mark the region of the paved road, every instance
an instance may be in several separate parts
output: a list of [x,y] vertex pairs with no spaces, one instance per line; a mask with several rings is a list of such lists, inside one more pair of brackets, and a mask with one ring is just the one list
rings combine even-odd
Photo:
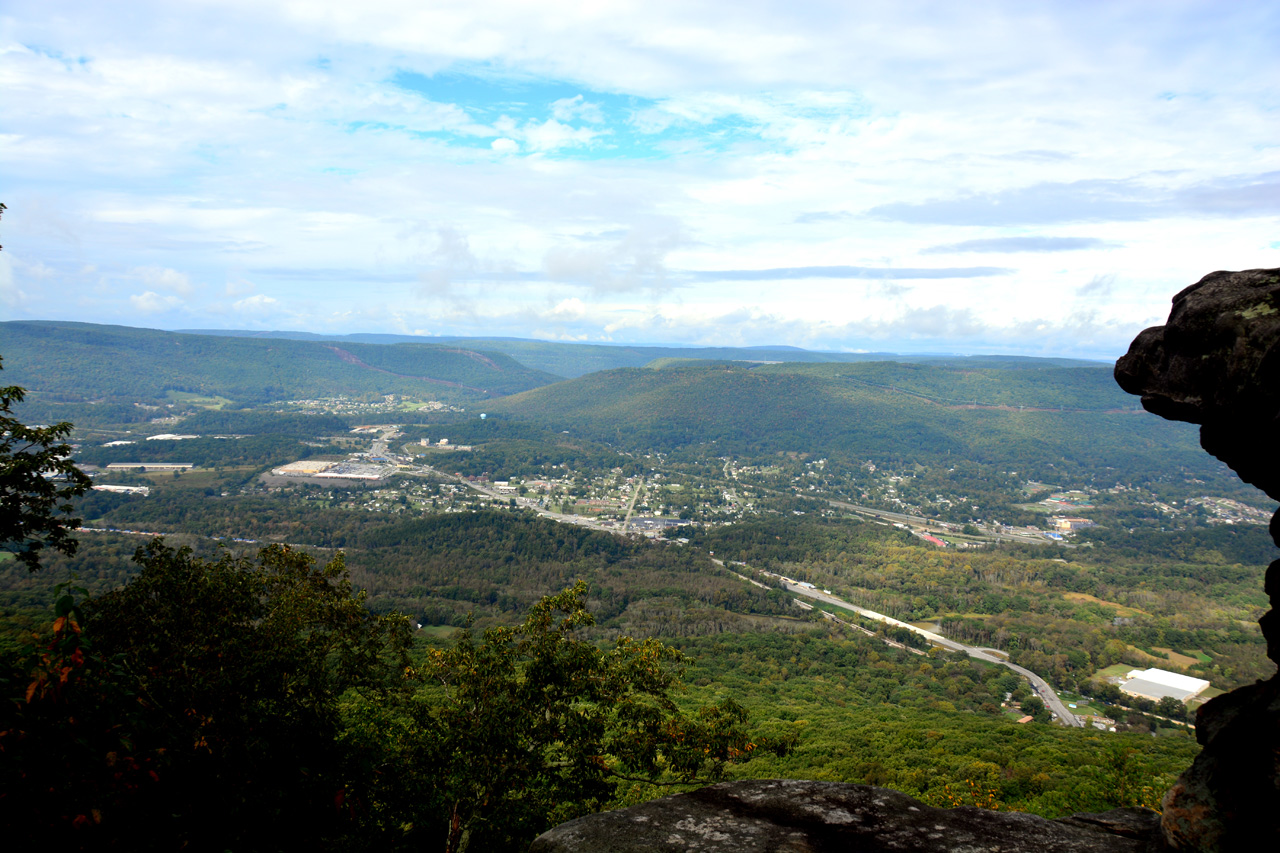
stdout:
[[[936,532],[954,532],[954,530],[944,527],[934,520],[862,506],[835,500],[828,500],[829,505],[865,515]],[[1052,544],[1050,540],[1037,536],[1004,533],[992,531],[988,528],[983,528],[979,537],[996,541],[1009,541],[1040,545]]]
[[933,644],[955,651],[961,651],[976,659],[1006,667],[1028,679],[1037,694],[1064,725],[1081,727],[1085,724],[1068,710],[1066,706],[1044,679],[1027,669],[1012,663],[982,649],[966,645],[874,611],[859,607],[834,596],[796,584],[783,581],[779,578],[786,589],[799,595],[854,611],[867,618],[904,628],[924,637]]
[[644,486],[644,478],[641,477],[635,487],[621,527],[621,534],[625,535],[627,532],[636,507],[637,501]]

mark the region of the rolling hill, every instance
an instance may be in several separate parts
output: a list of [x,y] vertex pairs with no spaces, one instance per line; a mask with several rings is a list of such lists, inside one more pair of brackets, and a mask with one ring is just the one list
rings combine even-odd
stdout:
[[588,373],[625,367],[642,367],[657,359],[714,360],[754,363],[854,363],[891,360],[906,362],[956,366],[1041,368],[1052,367],[1097,366],[1097,362],[1060,358],[1038,358],[1018,356],[977,356],[813,351],[791,346],[707,347],[571,343],[509,338],[422,337],[382,334],[321,335],[313,333],[286,331],[193,330],[192,334],[269,339],[279,339],[374,344],[417,343],[458,346],[506,354],[528,367],[567,378],[575,378]]
[[46,322],[9,322],[0,324],[0,355],[4,356],[4,383],[24,386],[39,401],[65,403],[162,400],[173,391],[219,398],[243,405],[285,399],[396,394],[453,402],[484,399],[523,391],[555,381],[558,377],[525,367],[504,354],[436,344],[373,344],[209,336],[94,324]]
[[962,459],[1053,477],[1165,472],[1181,468],[1210,475],[1221,467],[1200,451],[1194,426],[1163,421],[1136,408],[1135,401],[1116,388],[1108,370],[1098,368],[982,369],[875,362],[856,364],[776,364],[753,368],[735,364],[667,361],[657,369],[623,369],[600,372],[515,395],[487,405],[488,412],[633,450],[750,458],[789,453],[938,465]]

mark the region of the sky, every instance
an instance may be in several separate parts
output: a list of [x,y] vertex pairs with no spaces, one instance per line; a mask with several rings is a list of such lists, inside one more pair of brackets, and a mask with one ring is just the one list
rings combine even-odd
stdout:
[[0,292],[0,319],[68,320],[170,329],[244,329],[519,337],[571,341],[737,346],[785,345],[836,351],[1010,353],[1115,359],[1142,328],[1164,322],[1172,295],[1213,270],[1280,267],[1280,4],[1270,1],[873,2],[382,0],[5,1],[0,14]]

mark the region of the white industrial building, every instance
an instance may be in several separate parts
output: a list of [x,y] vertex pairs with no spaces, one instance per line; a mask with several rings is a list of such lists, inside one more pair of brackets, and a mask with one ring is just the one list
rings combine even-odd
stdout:
[[1157,701],[1165,697],[1171,697],[1183,702],[1198,695],[1210,686],[1209,681],[1155,668],[1144,670],[1131,670],[1120,686],[1120,690],[1128,695],[1144,697]]
[[106,466],[108,470],[133,470],[142,469],[146,471],[185,471],[195,467],[194,463],[170,463],[148,462],[129,462],[125,463],[111,463]]

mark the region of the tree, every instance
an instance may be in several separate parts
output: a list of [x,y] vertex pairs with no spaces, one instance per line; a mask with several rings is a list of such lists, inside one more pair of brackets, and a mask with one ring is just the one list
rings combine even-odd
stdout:
[[1033,696],[1022,701],[1020,707],[1024,714],[1032,716],[1036,722],[1042,722],[1046,723],[1051,721],[1052,717],[1050,712],[1039,697]]
[[127,586],[85,603],[82,613],[63,595],[50,641],[21,660],[1,667],[0,761],[0,825],[29,827],[29,842],[59,840],[97,849],[288,849],[305,841],[323,845],[351,830],[351,814],[337,807],[360,781],[340,736],[339,698],[347,691],[383,692],[402,682],[409,628],[402,617],[372,615],[351,588],[341,556],[320,568],[309,555],[281,546],[266,547],[254,558],[199,559],[156,540],[134,555],[142,570]]
[[1186,705],[1175,697],[1165,696],[1160,699],[1156,704],[1155,709],[1156,713],[1173,720],[1181,721],[1185,719],[1187,715],[1187,710]]
[[693,783],[722,778],[729,763],[747,759],[759,748],[785,752],[790,743],[753,741],[746,732],[746,711],[730,701],[684,714],[670,697],[680,671],[681,653],[653,639],[622,638],[605,650],[581,635],[594,621],[586,606],[586,584],[582,583],[537,603],[522,626],[489,628],[479,642],[470,630],[461,631],[451,648],[431,651],[414,672],[423,689],[398,709],[358,700],[347,705],[350,740],[384,763],[370,796],[382,828],[408,825],[422,843],[439,843],[447,853],[469,849],[518,850],[551,825],[606,807],[617,797],[619,783]]
[[0,387],[0,548],[12,552],[32,573],[38,569],[41,549],[49,547],[66,554],[74,553],[77,543],[71,532],[81,521],[70,516],[73,507],[70,501],[88,490],[93,483],[69,458],[71,448],[64,442],[74,427],[64,422],[48,426],[27,427],[12,415],[12,406],[25,398],[25,390],[17,386]]

